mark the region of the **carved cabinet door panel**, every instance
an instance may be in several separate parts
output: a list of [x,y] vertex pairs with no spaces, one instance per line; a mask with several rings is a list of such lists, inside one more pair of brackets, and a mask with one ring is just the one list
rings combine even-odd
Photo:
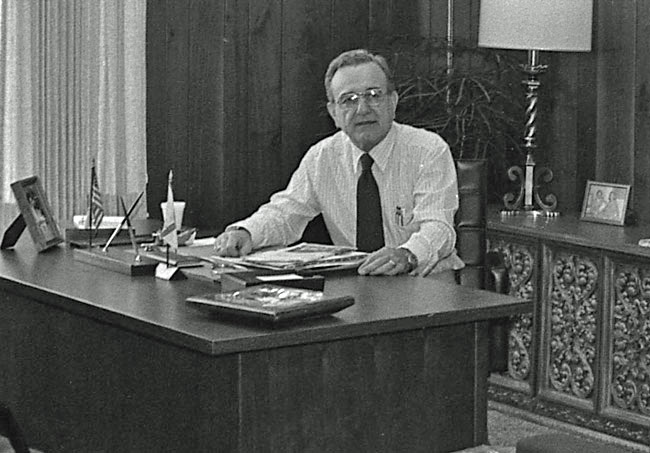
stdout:
[[595,392],[598,357],[598,331],[599,307],[602,303],[601,275],[602,265],[599,255],[592,250],[562,245],[543,245],[544,268],[543,285],[544,302],[540,308],[540,331],[539,392],[540,396],[592,411],[595,406]]
[[602,409],[606,414],[617,418],[650,426],[650,262],[632,261],[623,257],[607,258],[606,299],[607,303],[603,314],[603,354],[602,373],[603,377],[602,394]]
[[[508,276],[508,293],[525,300],[537,300],[537,247],[536,242],[523,238],[490,233],[488,237],[488,251],[500,253]],[[508,340],[508,367],[505,373],[492,373],[491,382],[510,388],[528,393],[532,393],[534,373],[533,315],[532,311],[530,314],[517,315],[510,318]]]

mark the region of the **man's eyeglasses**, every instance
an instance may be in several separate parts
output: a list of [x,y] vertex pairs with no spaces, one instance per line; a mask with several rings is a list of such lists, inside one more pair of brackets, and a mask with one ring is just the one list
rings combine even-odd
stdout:
[[342,94],[336,102],[343,110],[355,110],[358,108],[361,98],[363,98],[367,105],[374,107],[379,106],[385,98],[386,94],[382,89],[374,88],[361,92],[353,92]]

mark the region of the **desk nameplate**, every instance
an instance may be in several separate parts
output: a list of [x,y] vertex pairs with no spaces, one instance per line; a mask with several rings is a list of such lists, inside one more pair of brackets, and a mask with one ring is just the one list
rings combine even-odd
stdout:
[[115,248],[110,248],[104,251],[100,247],[88,249],[73,249],[74,260],[123,274],[134,276],[150,276],[154,275],[156,266],[158,261],[145,257],[136,260],[134,253],[130,250]]

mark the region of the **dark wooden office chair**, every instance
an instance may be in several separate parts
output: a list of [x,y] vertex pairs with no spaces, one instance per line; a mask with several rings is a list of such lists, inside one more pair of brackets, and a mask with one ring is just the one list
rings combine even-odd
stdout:
[[[487,160],[471,160],[457,159],[455,163],[457,172],[459,199],[459,207],[455,217],[455,227],[457,235],[457,251],[459,256],[466,264],[465,268],[457,272],[456,279],[459,284],[503,293],[507,292],[507,273],[498,254],[486,252],[487,169]],[[507,364],[507,349],[508,345],[507,330],[508,318],[490,321],[490,367],[492,371],[505,371]]]
[[3,449],[1,441],[0,444],[0,453],[8,453],[12,451],[16,453],[30,453],[30,449],[28,447],[24,436],[18,424],[9,408],[0,401],[0,436],[7,438],[13,450]]
[[457,235],[457,252],[459,256],[466,264],[465,268],[457,272],[457,280],[459,284],[482,289],[486,287],[486,233],[487,181],[486,160],[455,160],[458,181],[459,207],[455,216],[455,227]]

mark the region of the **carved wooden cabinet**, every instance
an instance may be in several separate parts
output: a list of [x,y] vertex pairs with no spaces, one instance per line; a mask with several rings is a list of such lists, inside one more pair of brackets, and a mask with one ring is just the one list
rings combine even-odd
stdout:
[[568,244],[542,244],[543,256],[542,267],[544,295],[539,304],[540,338],[539,384],[538,388],[541,394],[548,398],[587,409],[593,410],[595,406],[595,376],[597,372],[598,331],[597,312],[600,306],[605,305],[599,280],[602,269],[598,252],[588,248],[574,247]]
[[601,419],[644,427],[646,434],[650,428],[650,249],[637,246],[639,238],[650,237],[650,226],[614,226],[580,221],[578,215],[567,214],[556,218],[504,215],[494,208],[488,216],[488,250],[501,253],[510,281],[509,294],[535,301],[533,313],[512,318],[510,325],[508,371],[491,375],[490,383],[526,394],[529,405],[546,403],[575,410]]
[[602,408],[605,413],[628,420],[650,424],[650,260],[629,260],[624,257],[616,256],[606,259],[605,263],[610,283],[606,293],[609,303],[603,312],[603,354],[607,359],[602,367],[604,377],[601,384],[601,391],[603,395]]
[[[488,235],[488,251],[498,252],[501,256],[508,276],[508,293],[525,300],[537,300],[537,251],[536,243],[527,238],[501,234],[490,231]],[[492,374],[491,380],[502,385],[530,393],[532,388],[534,360],[533,337],[533,312],[511,317],[509,323],[508,366],[505,372]]]

